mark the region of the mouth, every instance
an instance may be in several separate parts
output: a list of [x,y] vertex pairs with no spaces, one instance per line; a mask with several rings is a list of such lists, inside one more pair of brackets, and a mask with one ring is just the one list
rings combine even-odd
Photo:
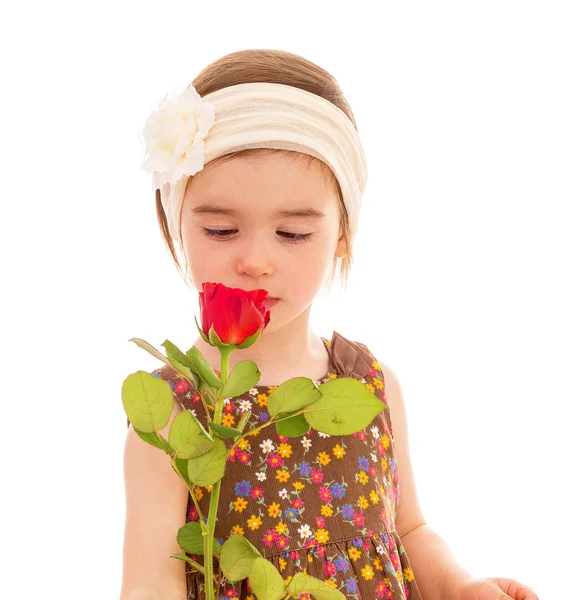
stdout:
[[267,297],[264,302],[265,307],[269,309],[274,306],[278,301],[279,303],[279,298],[277,298]]

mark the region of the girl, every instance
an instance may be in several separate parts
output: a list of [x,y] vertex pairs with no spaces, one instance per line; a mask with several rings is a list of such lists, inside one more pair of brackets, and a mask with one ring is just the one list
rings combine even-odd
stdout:
[[[533,590],[509,578],[474,579],[456,562],[444,541],[428,526],[420,508],[410,461],[406,415],[399,381],[388,365],[374,357],[365,344],[352,341],[335,331],[329,339],[319,337],[308,325],[312,302],[326,281],[329,287],[337,273],[346,286],[368,170],[353,114],[333,76],[301,56],[281,51],[251,50],[229,54],[206,67],[179,97],[166,98],[144,127],[148,155],[143,168],[152,173],[160,228],[178,269],[182,272],[175,245],[183,254],[186,281],[200,291],[205,280],[248,290],[268,289],[271,321],[253,346],[231,353],[229,369],[242,360],[253,360],[261,369],[261,380],[246,394],[225,400],[222,424],[237,424],[241,411],[252,410],[249,427],[267,420],[267,397],[278,384],[298,375],[312,378],[317,385],[336,377],[355,377],[389,406],[365,429],[349,436],[331,436],[311,430],[301,439],[282,437],[271,426],[245,439],[229,458],[223,480],[215,534],[221,544],[232,534],[244,534],[281,573],[286,583],[299,571],[318,577],[350,598],[377,598],[442,600],[538,600]],[[184,484],[171,468],[167,455],[142,441],[130,426],[125,449],[124,466],[127,503],[121,599],[204,599],[203,575],[169,555],[182,551],[175,540],[178,529],[187,521],[201,519]],[[188,408],[205,423],[205,412],[195,388],[166,365],[152,372],[170,383],[177,401],[171,418]],[[245,580],[221,585],[221,598],[253,598]],[[194,343],[220,375],[220,353],[198,336]],[[207,515],[210,488],[195,489],[200,509]]]

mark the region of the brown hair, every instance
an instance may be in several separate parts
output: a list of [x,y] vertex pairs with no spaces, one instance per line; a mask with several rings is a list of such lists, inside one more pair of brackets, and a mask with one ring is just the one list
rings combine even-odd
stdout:
[[[269,82],[294,86],[320,96],[329,101],[344,112],[356,128],[356,123],[351,109],[334,77],[325,70],[308,60],[296,54],[280,50],[260,49],[261,50],[248,49],[223,56],[205,67],[191,83],[201,97],[223,88],[243,83],[260,82]],[[334,186],[338,198],[340,214],[340,225],[347,249],[347,255],[341,258],[334,257],[326,287],[327,291],[335,280],[338,266],[340,282],[346,287],[353,258],[352,238],[350,232],[348,216],[339,184],[332,170],[321,160],[308,154],[279,149],[253,148],[238,151],[221,156],[207,164],[212,164],[222,160],[253,155],[288,152],[293,157],[308,161],[308,165],[316,162],[321,166],[326,182]],[[160,190],[156,189],[156,211],[161,234],[179,272],[187,285],[191,285],[183,246],[180,245],[184,261],[184,269],[180,266],[161,201]]]

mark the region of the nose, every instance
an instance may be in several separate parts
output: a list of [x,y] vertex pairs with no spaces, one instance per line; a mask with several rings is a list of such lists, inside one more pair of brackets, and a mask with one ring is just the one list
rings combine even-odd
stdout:
[[256,236],[252,236],[244,242],[238,250],[237,263],[237,270],[239,274],[249,275],[250,277],[257,278],[263,275],[269,275],[273,273],[274,268],[274,264],[268,242],[260,235]]

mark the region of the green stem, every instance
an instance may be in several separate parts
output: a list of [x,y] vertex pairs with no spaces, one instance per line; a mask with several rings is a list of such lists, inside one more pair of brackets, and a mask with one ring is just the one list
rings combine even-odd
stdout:
[[[194,561],[191,560],[187,563],[191,566],[197,571],[203,574],[205,574],[205,570],[203,566],[198,563]],[[216,581],[220,582],[220,578],[215,578],[215,582]]]
[[[285,420],[304,413],[310,411],[300,411],[298,412],[287,416],[280,419],[275,419],[272,417],[266,422],[260,426],[253,429],[249,430],[236,438],[234,443],[230,450],[230,451],[234,449],[243,439],[253,434],[253,433],[280,421]],[[323,408],[318,410],[324,410]]]
[[201,525],[202,533],[208,530],[206,525],[203,519],[203,513],[195,497],[195,494],[191,493],[192,499],[193,501],[199,516],[199,521]]
[[202,402],[204,406],[204,409],[206,413],[207,421],[208,421],[212,420],[210,414],[207,404],[207,396],[208,394],[203,392],[198,392],[201,398]]
[[[213,551],[214,535],[221,485],[221,479],[220,479],[212,485],[206,534],[204,536],[204,555],[205,581],[205,600],[215,600],[214,582],[213,573]],[[221,380],[224,385],[228,379],[229,359],[230,355],[234,349],[234,345],[225,347],[219,347],[221,358]],[[215,400],[214,423],[220,424],[222,416],[222,412],[224,399],[222,393],[219,393]],[[222,577],[219,565],[218,573],[219,581]]]
[[221,347],[219,348],[221,356],[221,380],[223,384],[227,381],[229,373],[228,374],[229,364],[229,358],[234,348],[233,346],[228,346],[226,347]]
[[218,576],[215,580],[216,585],[215,594],[214,598],[219,598],[220,594],[219,594],[222,581],[222,573],[220,569],[220,566],[218,566]]
[[[210,506],[208,516],[208,531],[204,539],[204,561],[206,573],[205,577],[206,593],[206,600],[215,600],[214,590],[213,567],[213,548],[215,525],[216,522],[221,480],[213,484],[210,500]],[[219,570],[219,577],[221,577]]]

